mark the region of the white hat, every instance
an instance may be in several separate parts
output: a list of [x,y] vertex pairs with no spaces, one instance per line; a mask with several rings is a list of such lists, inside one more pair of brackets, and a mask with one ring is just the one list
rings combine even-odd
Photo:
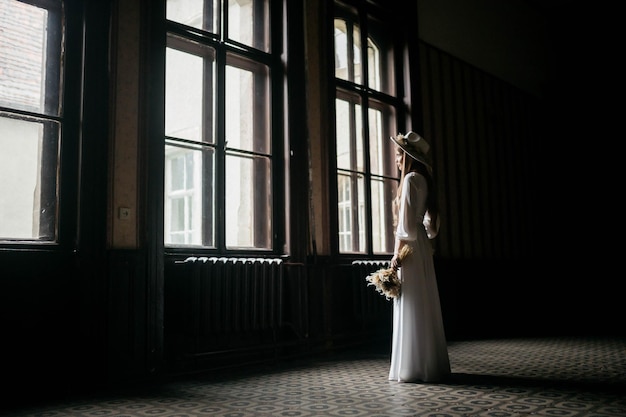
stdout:
[[432,170],[431,164],[429,160],[428,153],[430,146],[423,137],[414,132],[411,131],[404,135],[399,134],[395,137],[390,137],[402,150],[414,159],[423,164],[430,170]]

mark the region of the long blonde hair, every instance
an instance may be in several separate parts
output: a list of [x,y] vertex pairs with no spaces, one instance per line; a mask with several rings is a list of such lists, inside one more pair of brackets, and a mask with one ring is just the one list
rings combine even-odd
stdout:
[[393,221],[394,228],[397,226],[398,222],[399,211],[403,184],[405,176],[410,172],[416,172],[424,176],[427,182],[428,191],[426,202],[426,208],[431,220],[431,224],[436,224],[438,216],[437,194],[433,176],[426,166],[408,155],[403,150],[403,160],[401,174],[395,198],[392,203]]

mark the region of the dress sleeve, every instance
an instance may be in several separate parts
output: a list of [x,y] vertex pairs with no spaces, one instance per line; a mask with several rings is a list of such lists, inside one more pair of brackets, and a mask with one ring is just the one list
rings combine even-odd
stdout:
[[419,228],[424,231],[423,218],[423,214],[425,206],[426,190],[425,179],[420,175],[411,173],[405,176],[403,181],[399,211],[398,222],[396,230],[396,239],[407,241],[412,241],[416,240]]
[[430,215],[428,211],[425,212],[423,223],[425,230],[426,228],[427,235],[429,239],[433,239],[438,235],[440,227],[440,218],[438,215],[436,222],[433,223],[431,219]]

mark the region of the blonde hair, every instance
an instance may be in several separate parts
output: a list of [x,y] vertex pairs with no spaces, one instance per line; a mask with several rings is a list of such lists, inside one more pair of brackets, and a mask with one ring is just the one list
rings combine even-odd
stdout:
[[408,155],[403,150],[403,164],[400,179],[395,197],[392,202],[393,224],[393,228],[397,227],[402,190],[402,186],[406,175],[410,172],[416,172],[424,176],[427,182],[428,191],[426,202],[426,208],[433,224],[436,224],[438,214],[438,210],[436,189],[432,175],[426,166]]

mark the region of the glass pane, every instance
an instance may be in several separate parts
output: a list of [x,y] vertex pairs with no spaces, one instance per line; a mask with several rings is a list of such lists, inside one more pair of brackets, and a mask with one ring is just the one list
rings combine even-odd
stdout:
[[[364,144],[361,113],[361,105],[352,105],[346,101],[338,99],[336,102],[336,139],[337,165],[338,169],[344,169],[363,172],[365,168],[364,165]],[[352,122],[354,123],[354,129]]]
[[372,174],[380,175],[384,173],[384,169],[385,155],[388,155],[391,141],[387,138],[383,146],[382,116],[381,112],[370,108],[368,111],[369,125],[369,129],[370,167]]
[[337,165],[337,169],[351,169],[351,154],[350,150],[351,146],[351,132],[349,120],[350,120],[350,107],[348,102],[341,100],[336,100],[336,143]]
[[339,248],[340,252],[352,251],[352,220],[351,185],[350,176],[340,173],[338,176],[338,215],[339,237]]
[[166,54],[165,132],[167,136],[196,141],[214,143],[214,99],[213,88],[215,70],[212,49],[205,48],[206,53],[204,57],[167,47]]
[[368,50],[367,48],[368,56],[368,86],[375,90],[381,90],[381,77],[380,64],[381,54],[379,50],[373,42],[368,37]]
[[391,209],[392,207],[392,202],[395,197],[397,188],[397,181],[389,179],[374,178],[371,184],[372,196],[371,194],[372,216],[372,229],[373,249],[374,253],[386,253],[393,252],[393,247],[394,231],[392,227],[393,222]]
[[339,237],[339,248],[340,252],[364,252],[366,243],[365,234],[365,208],[364,177],[360,175],[339,172],[338,175],[338,215]]
[[272,209],[271,176],[270,159],[265,157],[252,157],[248,155],[229,153],[226,157],[226,193],[225,197],[226,207],[226,222],[225,227],[227,248],[246,248],[267,249],[271,248],[272,224]]
[[228,0],[228,38],[263,51],[269,52],[269,32],[271,25],[269,21],[269,13],[268,0]]
[[355,142],[354,146],[356,153],[356,165],[355,169],[361,172],[365,172],[365,156],[364,151],[365,147],[364,145],[363,128],[363,124],[361,114],[362,110],[361,106],[357,104],[355,107]]
[[368,58],[368,87],[380,91],[390,94],[395,94],[395,73],[393,65],[394,47],[393,41],[385,27],[377,20],[370,19],[368,28],[369,30],[367,54]]
[[[214,182],[214,167],[215,163],[214,150],[210,148],[195,148],[171,145],[165,146],[165,230],[165,244],[214,246],[214,209],[215,205]],[[206,215],[203,220],[203,207]]]
[[355,246],[357,251],[362,253],[366,251],[366,227],[367,225],[365,220],[366,216],[365,197],[365,178],[361,175],[357,175],[357,204],[358,204],[357,208],[358,218],[357,216],[358,229],[359,237],[357,245]]
[[348,43],[346,23],[345,20],[335,19],[334,24],[334,36],[335,58],[335,77],[340,79],[349,80],[348,67]]
[[398,173],[395,163],[395,149],[392,141],[388,138],[397,133],[391,130],[391,123],[395,118],[395,112],[392,106],[387,106],[379,105],[378,107],[384,109],[370,108],[368,112],[369,126],[368,124],[369,132],[370,166],[372,174],[396,177]]
[[353,80],[355,84],[363,84],[362,73],[362,69],[361,65],[362,61],[361,56],[361,46],[360,31],[358,26],[354,24],[353,29],[353,54],[354,76],[354,80]]
[[[59,126],[54,122],[47,123],[18,120],[0,116],[0,180],[0,239],[54,239],[56,214],[56,172],[58,148]],[[51,172],[44,172],[41,159],[45,157],[46,165],[52,167]]]
[[61,41],[62,37],[59,13],[14,0],[3,0],[0,10],[0,106],[50,115],[59,115],[60,66],[62,55]]
[[[335,19],[334,24],[335,69],[335,77],[356,83],[361,83],[361,62],[360,39],[360,31],[358,26],[348,25],[346,21],[339,19]],[[349,32],[352,28],[352,33]]]
[[229,55],[229,62],[237,65],[237,67],[231,65],[226,67],[226,123],[225,127],[227,147],[231,149],[243,150],[269,154],[270,150],[269,141],[269,110],[270,106],[269,91],[269,72],[266,66],[256,63],[252,63]]
[[220,14],[219,12],[220,0],[167,0],[166,19],[199,29],[214,33],[219,33],[218,19]]

